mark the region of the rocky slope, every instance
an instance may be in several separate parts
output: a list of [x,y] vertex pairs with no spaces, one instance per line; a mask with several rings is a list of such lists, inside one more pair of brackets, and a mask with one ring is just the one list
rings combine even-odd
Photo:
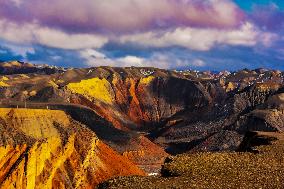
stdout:
[[76,121],[62,111],[55,110],[25,109],[0,109],[0,152],[0,188],[94,188],[98,183],[114,176],[139,175],[143,175],[145,173],[124,157],[118,154],[112,149],[101,141],[97,137],[90,129]]

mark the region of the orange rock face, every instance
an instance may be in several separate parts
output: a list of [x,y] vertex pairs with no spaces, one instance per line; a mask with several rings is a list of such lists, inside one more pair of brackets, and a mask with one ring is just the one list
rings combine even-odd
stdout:
[[124,156],[145,170],[149,173],[155,172],[160,169],[161,165],[163,164],[165,159],[168,155],[162,148],[155,144],[145,137],[141,136],[139,138],[139,142],[132,142],[133,146],[137,145],[136,150],[132,150],[124,152],[123,155]]
[[139,175],[146,174],[126,158],[120,155],[98,139],[94,133],[83,125],[73,120],[62,111],[44,110],[8,109],[0,109],[0,119],[1,137],[2,139],[0,149],[0,188],[29,188],[93,188],[99,183],[109,178],[116,176]]

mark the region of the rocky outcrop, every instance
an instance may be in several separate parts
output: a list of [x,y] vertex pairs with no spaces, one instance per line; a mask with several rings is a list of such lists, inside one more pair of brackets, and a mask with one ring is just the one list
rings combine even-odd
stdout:
[[[232,119],[229,121],[236,121],[227,128],[231,130],[236,130],[241,133],[245,133],[248,131],[283,131],[283,102],[281,99],[282,95],[280,85],[272,85],[272,86],[258,84],[252,88],[234,96],[234,107],[233,114],[238,116],[231,116]],[[265,86],[265,90],[262,88]]]

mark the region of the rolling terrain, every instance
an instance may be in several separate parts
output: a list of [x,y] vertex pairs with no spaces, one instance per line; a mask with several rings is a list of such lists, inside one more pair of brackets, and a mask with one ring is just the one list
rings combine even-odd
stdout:
[[[238,174],[238,166],[251,166],[258,170],[268,171],[266,166],[256,163],[271,160],[248,152],[236,153],[247,140],[247,133],[254,131],[281,133],[284,128],[284,99],[283,72],[276,70],[257,69],[252,71],[246,69],[234,72],[200,72],[192,70],[165,70],[153,68],[138,68],[134,67],[120,68],[107,67],[85,68],[61,68],[44,65],[36,65],[14,61],[0,63],[0,79],[1,135],[0,139],[4,154],[13,151],[13,162],[8,167],[3,167],[6,171],[4,175],[0,176],[2,186],[22,186],[31,181],[37,185],[48,183],[48,186],[65,187],[94,187],[99,183],[115,176],[158,174],[163,164],[162,177],[131,177],[117,181],[117,185],[106,184],[99,187],[137,187],[142,182],[151,185],[150,183],[171,185],[173,179],[165,177],[165,172],[172,172],[166,168],[173,161],[179,167],[179,162],[204,160],[204,165],[191,165],[206,168],[204,174],[213,180],[214,174],[210,171],[206,172],[207,160],[214,165],[219,163],[215,159],[224,159],[224,164],[239,158],[232,169],[232,175]],[[191,177],[187,166],[182,173],[177,173],[184,185],[178,183],[178,187],[183,188],[186,183],[193,186],[202,179],[196,175],[196,181],[189,182],[187,178]],[[27,174],[30,156],[34,158],[34,154],[45,154],[42,161],[36,159],[32,167],[39,166],[39,172]],[[226,187],[225,177],[218,177],[215,186]],[[275,158],[276,166],[284,166]],[[277,176],[280,169],[272,169]],[[258,174],[248,168],[247,173]],[[4,155],[1,161],[5,162],[8,155]],[[178,155],[169,161],[169,155]],[[205,181],[204,188],[211,187]],[[277,145],[281,145],[282,140],[278,139]],[[271,156],[274,152],[264,151]],[[43,147],[54,143],[53,147]],[[9,135],[10,130],[15,135]],[[134,185],[124,184],[130,182]],[[275,187],[280,187],[276,182]]]

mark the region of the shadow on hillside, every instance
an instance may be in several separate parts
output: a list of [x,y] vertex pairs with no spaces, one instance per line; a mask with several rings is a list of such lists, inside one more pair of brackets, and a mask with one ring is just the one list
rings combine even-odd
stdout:
[[242,142],[237,150],[239,152],[246,152],[259,153],[259,151],[253,148],[255,147],[265,145],[271,145],[273,141],[277,140],[277,138],[276,137],[266,136],[262,136],[257,134],[259,133],[251,131],[249,132],[247,132]]

